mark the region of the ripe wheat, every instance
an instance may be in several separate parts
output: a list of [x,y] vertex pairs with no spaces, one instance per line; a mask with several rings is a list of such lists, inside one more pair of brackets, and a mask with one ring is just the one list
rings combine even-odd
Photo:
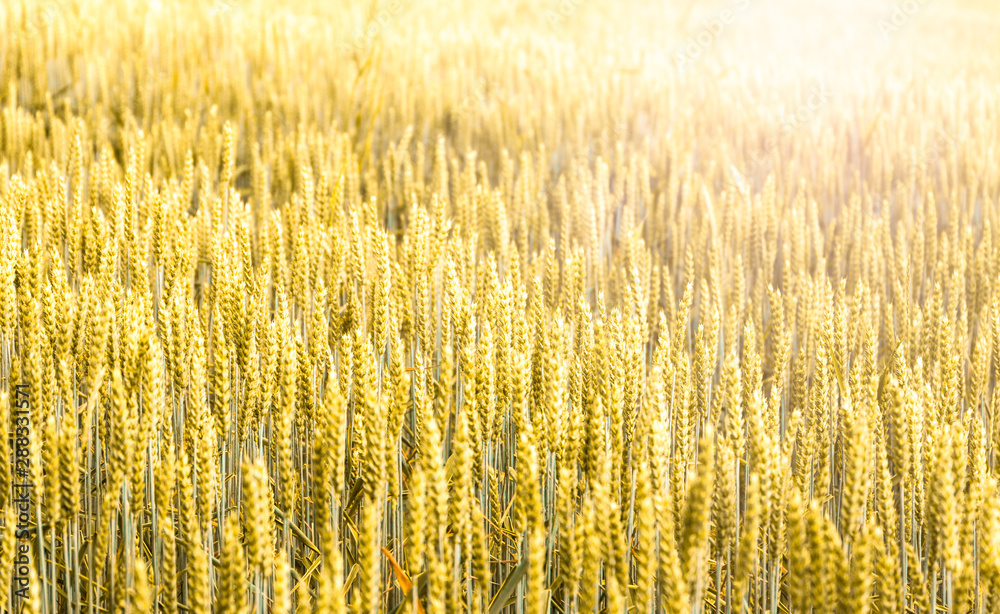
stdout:
[[[0,10],[0,430],[0,588],[0,607],[41,614],[333,614],[341,612],[656,612],[704,614],[997,612],[1000,607],[1000,131],[995,6],[964,0],[899,12],[880,2],[808,8],[783,0],[737,15],[740,25],[689,35],[692,20],[712,18],[707,8],[597,2],[533,9],[529,5],[480,7],[456,1],[358,9],[346,3],[13,1]],[[873,39],[848,43],[812,34],[848,31],[850,25]],[[30,433],[22,439],[17,402],[30,404]],[[665,38],[686,49],[679,63]]]

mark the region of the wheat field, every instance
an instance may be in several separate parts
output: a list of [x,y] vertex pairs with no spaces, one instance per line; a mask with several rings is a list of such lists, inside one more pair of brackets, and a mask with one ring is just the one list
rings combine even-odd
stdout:
[[0,10],[0,430],[0,612],[40,614],[570,614],[983,614],[1000,612],[1000,12],[992,0],[931,0],[515,1],[5,0]]

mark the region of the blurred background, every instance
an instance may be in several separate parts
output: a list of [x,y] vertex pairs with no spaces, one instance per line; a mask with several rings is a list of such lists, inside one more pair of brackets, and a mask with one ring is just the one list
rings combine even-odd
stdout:
[[[985,98],[960,95],[969,88],[995,93],[1000,81],[1000,8],[987,0],[841,0],[754,0],[631,2],[596,0],[551,0],[483,3],[446,0],[381,0],[377,2],[220,0],[206,2],[145,0],[52,0],[32,3],[21,0],[0,6],[0,28],[9,35],[0,40],[0,105],[15,101],[26,109],[100,113],[151,131],[164,116],[202,122],[213,105],[224,119],[249,104],[260,121],[269,110],[283,125],[337,123],[380,152],[412,125],[416,139],[430,143],[442,134],[461,151],[475,149],[491,169],[499,167],[501,143],[530,149],[545,148],[552,170],[565,169],[571,150],[610,159],[618,148],[643,148],[664,166],[671,148],[665,142],[692,143],[696,166],[705,152],[719,168],[730,167],[758,188],[769,170],[800,151],[820,162],[837,156],[847,164],[812,172],[869,173],[879,170],[876,158],[897,147],[916,146],[915,158],[931,156],[954,140],[973,138],[997,107],[959,108],[959,101]],[[911,125],[899,118],[903,108],[932,106],[935,125]],[[106,125],[113,140],[116,121]]]

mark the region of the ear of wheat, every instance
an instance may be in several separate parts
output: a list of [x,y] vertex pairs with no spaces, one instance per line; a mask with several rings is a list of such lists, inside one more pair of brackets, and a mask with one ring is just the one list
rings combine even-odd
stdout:
[[1000,519],[997,480],[1000,439],[1000,145],[996,7],[984,0],[806,6],[785,0],[758,7],[562,1],[536,4],[412,3],[20,0],[0,5],[0,538],[0,608],[44,614],[229,614],[655,612],[707,614],[996,612],[1000,603]]

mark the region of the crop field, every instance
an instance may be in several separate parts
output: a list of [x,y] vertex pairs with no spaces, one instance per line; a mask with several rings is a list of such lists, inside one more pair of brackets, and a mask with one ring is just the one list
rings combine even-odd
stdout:
[[1000,7],[995,0],[518,0],[487,2],[452,0],[2,0],[0,21],[0,614],[996,614],[1000,608]]

